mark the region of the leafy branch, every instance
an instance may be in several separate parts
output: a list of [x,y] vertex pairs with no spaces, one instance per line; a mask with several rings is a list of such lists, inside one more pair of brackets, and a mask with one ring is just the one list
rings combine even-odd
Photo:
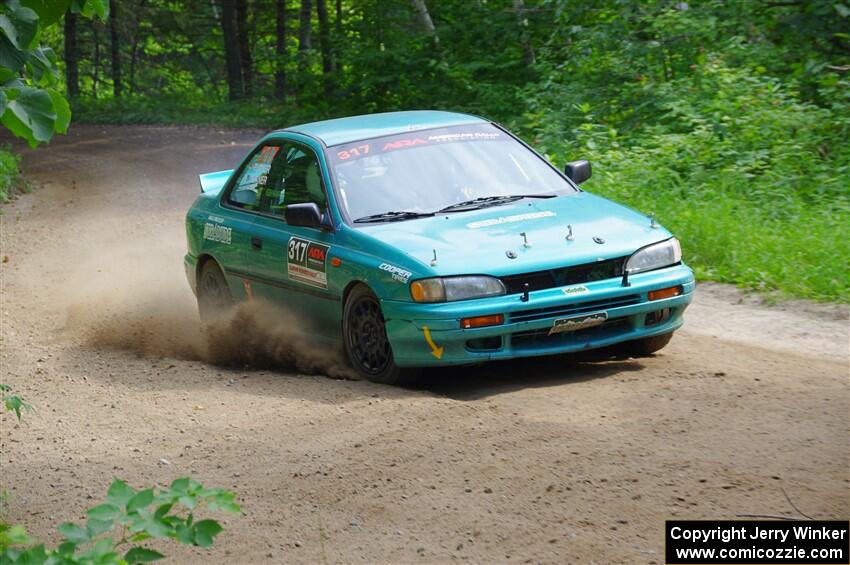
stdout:
[[137,491],[123,481],[116,479],[109,488],[105,502],[88,510],[85,525],[68,522],[57,527],[64,540],[54,549],[48,549],[42,544],[34,545],[22,526],[9,526],[0,524],[0,562],[5,564],[52,565],[90,565],[147,563],[161,559],[165,556],[157,551],[139,544],[151,539],[171,539],[183,544],[206,548],[212,546],[215,537],[224,529],[215,519],[195,520],[195,513],[204,505],[211,511],[240,512],[234,493],[221,489],[203,487],[197,480],[186,477],[173,481],[169,488],[156,492],[152,487]]
[[108,0],[5,0],[0,6],[0,123],[17,136],[27,140],[32,147],[49,140],[54,133],[66,133],[70,122],[71,112],[65,96],[56,89],[59,79],[56,54],[51,48],[40,46],[40,39],[43,31],[57,23],[68,9],[89,18],[98,17],[104,20],[108,13]]
[[[32,407],[20,397],[16,395],[3,394],[2,398],[0,398],[7,411],[14,412],[19,422],[21,418],[21,410],[30,410]],[[10,386],[0,383],[0,393],[8,393],[13,390]]]

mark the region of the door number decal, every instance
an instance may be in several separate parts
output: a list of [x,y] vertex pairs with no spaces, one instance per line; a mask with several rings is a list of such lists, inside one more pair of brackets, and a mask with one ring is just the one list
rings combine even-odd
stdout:
[[327,275],[326,271],[328,251],[331,246],[291,236],[288,243],[288,263],[287,272],[290,279],[317,288],[327,289]]

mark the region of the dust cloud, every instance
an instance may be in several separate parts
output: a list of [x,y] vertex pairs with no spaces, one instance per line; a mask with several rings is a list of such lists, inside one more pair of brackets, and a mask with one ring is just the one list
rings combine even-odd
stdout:
[[102,290],[77,297],[68,307],[64,331],[86,347],[124,351],[148,358],[171,358],[206,362],[225,367],[245,367],[271,369],[354,379],[356,375],[348,365],[341,349],[318,343],[297,329],[307,327],[304,321],[277,304],[258,300],[238,304],[217,320],[202,325],[198,316],[197,307],[185,281],[140,280],[119,276],[112,283],[108,292]]

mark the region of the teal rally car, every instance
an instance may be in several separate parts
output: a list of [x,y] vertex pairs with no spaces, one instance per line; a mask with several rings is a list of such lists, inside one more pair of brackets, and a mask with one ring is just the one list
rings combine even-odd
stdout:
[[632,355],[649,354],[662,348],[683,322],[683,313],[693,296],[694,276],[683,262],[679,241],[651,218],[578,188],[592,173],[588,161],[568,162],[563,172],[501,126],[476,116],[436,111],[409,111],[335,119],[291,127],[265,135],[235,169],[201,175],[201,193],[186,215],[188,246],[184,267],[204,321],[239,301],[262,300],[283,305],[320,346],[343,347],[353,368],[366,379],[386,383],[407,382],[420,368],[564,353],[619,344]]

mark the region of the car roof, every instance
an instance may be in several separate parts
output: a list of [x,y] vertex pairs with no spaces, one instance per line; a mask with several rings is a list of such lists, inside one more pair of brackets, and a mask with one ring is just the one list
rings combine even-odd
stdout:
[[422,110],[381,113],[348,117],[314,122],[288,127],[281,131],[297,132],[319,139],[327,146],[332,146],[367,139],[417,130],[475,123],[488,123],[483,119],[472,115],[441,111]]

